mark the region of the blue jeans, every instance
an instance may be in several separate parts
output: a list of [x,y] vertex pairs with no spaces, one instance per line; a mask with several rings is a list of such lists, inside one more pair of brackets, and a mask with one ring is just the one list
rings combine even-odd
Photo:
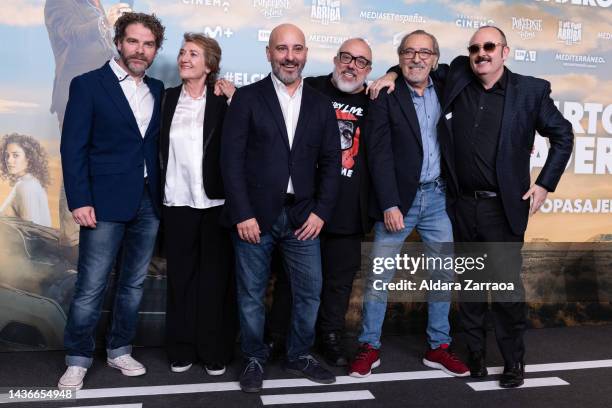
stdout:
[[[427,256],[449,256],[449,253],[440,254],[441,248],[448,248],[448,245],[435,245],[453,241],[452,226],[446,211],[445,185],[443,181],[437,181],[423,184],[418,188],[413,204],[404,218],[404,229],[398,232],[388,232],[383,222],[377,222],[374,227],[375,235],[372,257],[393,257],[400,252],[404,241],[410,234],[416,228],[425,244]],[[390,269],[377,276],[371,270],[366,280],[363,309],[362,331],[358,342],[370,344],[373,348],[380,348],[381,344],[380,340],[387,303],[387,291],[373,289],[373,280],[392,281],[396,269]],[[450,292],[443,293],[435,292],[435,301],[428,301],[428,310],[427,338],[431,348],[436,348],[443,344],[451,344],[450,329],[448,318],[450,307]],[[432,270],[431,279],[452,282],[454,278],[452,269]],[[433,293],[428,293],[431,300]],[[441,299],[448,299],[448,301],[438,301]]]
[[260,235],[260,244],[252,244],[240,239],[235,230],[232,235],[235,250],[238,303],[241,335],[241,348],[245,358],[256,358],[264,364],[269,356],[269,350],[264,341],[265,308],[264,299],[269,280],[271,256],[273,249],[278,245],[282,255],[285,270],[289,278],[293,300],[290,330],[287,340],[287,358],[291,361],[308,354],[315,338],[315,326],[320,300],[322,280],[319,239],[302,241],[297,240],[287,215],[286,208],[284,208],[269,232]]
[[131,342],[135,335],[144,281],[153,252],[159,224],[159,219],[155,212],[146,187],[139,209],[134,219],[127,222],[116,222],[98,221],[96,228],[80,228],[78,272],[74,295],[70,308],[64,335],[64,345],[67,351],[66,364],[89,368],[93,360],[92,356],[95,346],[95,331],[101,314],[104,297],[110,273],[120,250],[121,255],[116,268],[118,275],[116,296],[114,302],[111,326],[106,337],[107,356],[112,358],[131,353]]

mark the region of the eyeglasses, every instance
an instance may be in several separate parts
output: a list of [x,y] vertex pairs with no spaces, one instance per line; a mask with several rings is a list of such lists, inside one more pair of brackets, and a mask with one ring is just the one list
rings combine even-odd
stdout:
[[354,60],[357,68],[363,69],[369,66],[372,63],[367,58],[360,56],[356,57],[347,52],[339,52],[338,57],[341,63],[348,65],[349,64]]
[[407,48],[399,51],[399,55],[404,58],[408,59],[412,59],[415,58],[416,54],[418,54],[420,58],[420,59],[425,60],[429,59],[432,55],[437,55],[433,51],[426,49],[416,50],[411,48]]
[[490,42],[486,42],[483,44],[474,44],[470,45],[467,49],[470,54],[475,54],[479,52],[481,48],[486,52],[490,53],[494,51],[498,45],[506,45],[500,42],[496,43]]

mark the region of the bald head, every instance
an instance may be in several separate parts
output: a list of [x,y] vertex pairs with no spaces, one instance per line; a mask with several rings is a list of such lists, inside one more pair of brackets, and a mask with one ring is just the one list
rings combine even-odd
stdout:
[[287,23],[276,26],[271,32],[269,39],[268,47],[273,48],[277,44],[291,39],[302,44],[305,47],[305,38],[304,34],[300,28],[290,23]]
[[499,42],[504,45],[508,45],[507,44],[506,36],[502,30],[495,26],[483,26],[478,29],[472,36],[470,40],[470,44],[477,42],[476,39],[482,37],[495,40],[495,42]]
[[362,56],[372,62],[372,52],[371,48],[367,42],[362,38],[350,38],[343,42],[339,49],[339,52],[348,52],[355,53],[356,56]]
[[268,60],[271,64],[273,74],[282,82],[286,85],[299,84],[298,80],[301,78],[301,73],[305,65],[307,57],[307,48],[305,45],[305,36],[301,29],[292,24],[281,24],[273,29],[270,35],[268,47],[267,45],[266,52]]

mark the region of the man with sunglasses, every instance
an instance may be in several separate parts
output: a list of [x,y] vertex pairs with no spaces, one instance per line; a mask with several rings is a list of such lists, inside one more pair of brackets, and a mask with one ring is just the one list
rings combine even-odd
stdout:
[[[429,255],[437,255],[446,243],[453,241],[452,226],[446,210],[446,173],[448,158],[439,141],[436,129],[441,110],[439,99],[443,91],[443,73],[435,73],[439,56],[439,46],[434,36],[421,29],[405,35],[397,49],[401,74],[396,80],[394,93],[381,92],[376,100],[371,102],[367,120],[366,151],[374,192],[370,201],[370,214],[376,221],[374,227],[375,237],[371,258],[393,258],[399,253],[407,237],[416,229],[425,243]],[[377,276],[372,271],[367,276],[364,296],[362,330],[359,337],[360,347],[349,369],[349,376],[364,377],[370,375],[372,369],[380,365],[381,332],[387,305],[387,291],[376,286],[375,281],[391,282],[396,269],[387,269]],[[450,307],[450,293],[444,292],[428,297],[428,312],[427,335],[429,346],[422,363],[428,366],[440,369],[453,376],[468,376],[470,370],[448,349],[451,342],[448,316]],[[447,268],[433,269],[430,277],[446,283],[453,280],[453,271]]]
[[[496,339],[505,363],[499,386],[509,388],[523,385],[525,348],[523,338],[526,325],[526,309],[523,286],[520,277],[522,262],[520,253],[529,216],[536,213],[550,192],[555,190],[572,152],[573,136],[571,124],[565,120],[550,98],[551,84],[544,80],[515,74],[503,66],[510,52],[504,33],[498,27],[486,26],[476,31],[469,43],[469,57],[459,56],[451,64],[448,75],[442,115],[439,131],[451,141],[454,152],[453,179],[457,193],[454,202],[454,229],[456,241],[464,243],[479,242],[478,249],[489,252],[485,279],[513,282],[515,286],[514,292],[503,294],[491,292]],[[472,377],[483,377],[487,375],[485,360],[486,344],[485,315],[488,308],[487,293],[479,297],[461,300],[460,313],[470,354],[469,365]],[[549,139],[550,145],[546,162],[534,184],[530,185],[530,157],[536,131]],[[464,279],[475,279],[466,272]]]
[[[368,98],[365,93],[365,81],[372,68],[372,51],[366,41],[360,38],[350,38],[342,44],[333,60],[335,69],[328,75],[305,78],[305,83],[331,98],[336,113],[342,154],[341,180],[337,203],[329,221],[324,227],[320,237],[323,280],[320,309],[318,314],[317,333],[319,349],[328,364],[335,366],[347,366],[347,358],[341,341],[354,278],[360,267],[361,242],[363,237],[372,227],[367,213],[368,191],[368,175],[363,153],[363,127],[368,108]],[[286,275],[279,266],[274,291],[274,301],[268,325],[270,341],[276,348],[286,335],[289,317],[291,294]]]
[[[492,302],[491,309],[494,321],[496,339],[504,360],[504,369],[499,385],[506,388],[518,387],[524,383],[524,360],[525,348],[523,337],[526,326],[526,306],[524,302],[524,291],[520,275],[522,267],[521,249],[529,217],[537,212],[549,192],[554,192],[573,150],[572,125],[561,114],[550,97],[551,89],[549,82],[541,79],[515,74],[503,65],[510,52],[504,33],[498,27],[486,26],[476,31],[470,40],[468,48],[469,57],[461,56],[454,59],[448,72],[441,121],[438,127],[440,137],[450,142],[451,156],[450,174],[452,182],[449,189],[449,213],[452,217],[455,240],[472,252],[487,253],[487,266],[480,276],[464,273],[462,279],[496,282],[511,282],[515,289],[507,293],[491,292]],[[482,378],[488,374],[486,366],[486,333],[485,318],[488,308],[488,291],[461,295],[460,315],[470,355],[468,362],[472,378]],[[530,186],[530,157],[536,131],[549,139],[550,145],[546,162],[534,184]],[[375,95],[396,76],[397,68],[392,68],[388,74],[371,85],[370,90]]]

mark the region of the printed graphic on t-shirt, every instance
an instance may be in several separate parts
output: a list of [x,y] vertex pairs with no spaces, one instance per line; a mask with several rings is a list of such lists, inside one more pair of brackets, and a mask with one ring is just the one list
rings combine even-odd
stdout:
[[360,133],[359,120],[356,115],[362,116],[362,109],[347,106],[346,104],[334,103],[339,129],[342,154],[342,164],[341,175],[347,177],[352,177],[354,169],[356,157],[359,152],[359,143]]

